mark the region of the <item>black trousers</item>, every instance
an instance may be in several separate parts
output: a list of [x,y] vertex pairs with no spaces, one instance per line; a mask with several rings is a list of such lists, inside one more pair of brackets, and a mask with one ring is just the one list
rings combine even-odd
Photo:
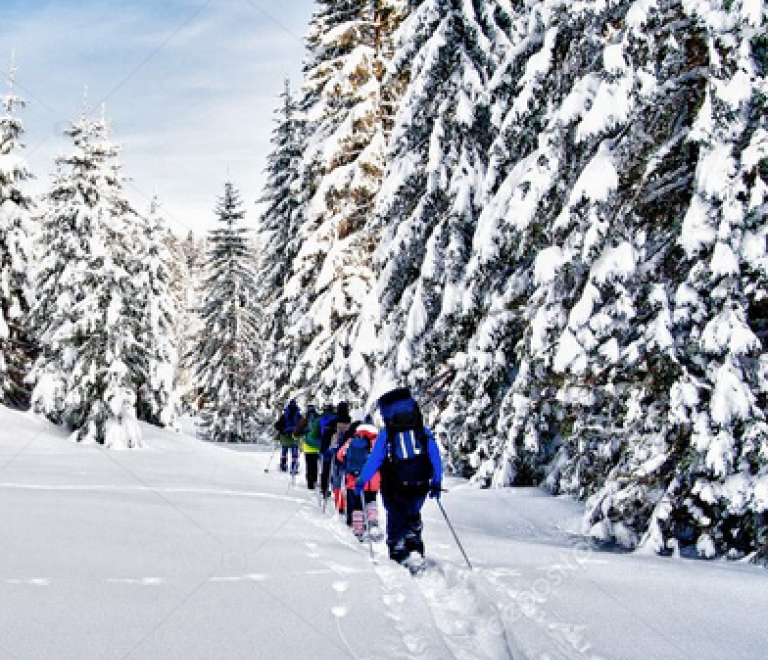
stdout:
[[318,473],[318,467],[319,455],[316,453],[306,453],[304,454],[306,469],[307,488],[313,491],[317,483]]
[[321,463],[320,488],[324,497],[330,494],[329,486],[331,466],[332,464],[332,459],[323,457]]
[[390,558],[396,561],[401,562],[407,558],[412,551],[424,555],[424,545],[422,539],[422,533],[423,525],[420,513],[427,496],[423,494],[407,494],[382,487],[381,493],[383,504],[387,512],[387,542]]

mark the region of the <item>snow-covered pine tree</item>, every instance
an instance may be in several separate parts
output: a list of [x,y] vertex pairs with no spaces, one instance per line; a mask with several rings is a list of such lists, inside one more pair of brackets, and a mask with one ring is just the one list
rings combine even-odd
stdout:
[[308,39],[309,56],[305,69],[303,97],[300,105],[307,121],[307,145],[301,185],[309,198],[300,235],[301,242],[285,292],[284,307],[290,315],[286,355],[291,367],[289,391],[323,399],[342,398],[360,404],[367,398],[371,383],[375,344],[376,305],[373,290],[372,256],[375,240],[369,225],[382,176],[389,97],[382,94],[382,79],[391,37],[402,2],[391,0],[319,0],[320,10],[314,15]]
[[[600,489],[589,504],[588,530],[634,547],[645,534],[645,546],[658,552],[677,542],[695,546],[700,555],[750,553],[766,542],[765,396],[765,211],[764,40],[758,28],[764,15],[753,6],[734,2],[729,13],[717,4],[624,2],[605,4],[528,3],[532,38],[516,47],[500,87],[514,90],[487,179],[493,197],[478,225],[465,303],[480,319],[468,353],[453,360],[460,367],[450,402],[455,413],[478,391],[482,402],[470,410],[468,439],[486,410],[500,409],[494,425],[476,434],[475,445],[460,447],[463,465],[483,483],[508,484],[545,478],[552,489],[584,497]],[[535,98],[547,98],[544,111],[532,111]],[[500,377],[483,382],[484,368]]]
[[[507,24],[506,39],[496,40],[505,47],[493,58],[496,65],[488,82],[491,126],[495,137],[489,153],[485,178],[478,186],[477,197],[483,201],[472,239],[472,255],[461,284],[461,303],[452,324],[458,334],[468,337],[463,343],[452,342],[456,348],[449,362],[453,378],[449,380],[447,396],[435,427],[451,441],[447,448],[452,469],[466,476],[474,476],[482,483],[509,483],[509,475],[500,471],[496,445],[509,429],[497,428],[499,408],[519,372],[515,349],[528,326],[523,313],[530,292],[532,260],[540,240],[540,235],[527,237],[524,229],[534,207],[508,214],[509,198],[519,177],[525,178],[526,164],[538,147],[549,104],[539,99],[553,100],[557,95],[552,54],[555,44],[554,34],[548,28],[548,15],[543,5],[511,3],[506,9]],[[532,478],[517,463],[515,478],[524,483]],[[437,397],[446,386],[438,382]]]
[[29,392],[24,380],[31,365],[32,346],[26,318],[30,305],[30,293],[29,270],[32,264],[32,228],[31,215],[33,203],[26,189],[26,182],[33,177],[22,155],[23,122],[15,115],[15,110],[24,106],[24,101],[15,94],[14,85],[16,72],[13,63],[8,78],[8,93],[0,97],[0,203],[0,400],[6,405],[23,408],[28,405]]
[[255,278],[255,260],[249,234],[252,230],[241,225],[245,215],[238,193],[229,181],[218,203],[216,211],[220,225],[209,232],[204,277],[202,284],[201,331],[194,349],[198,384],[202,392],[201,427],[208,440],[219,442],[255,442],[254,424],[256,420],[255,393],[258,387],[256,365],[259,335],[259,317],[256,306],[259,294]]
[[[638,191],[624,183],[618,195],[619,172],[640,180],[637,170],[652,162],[646,176],[667,175],[667,139],[679,139],[674,121],[647,127],[645,117],[657,118],[670,108],[673,119],[681,106],[673,95],[667,107],[656,98],[640,103],[647,92],[635,82],[635,69],[625,61],[623,40],[644,46],[638,69],[659,58],[632,26],[641,8],[630,2],[603,5],[531,3],[526,21],[514,20],[517,27],[528,27],[500,76],[496,94],[508,103],[503,112],[503,126],[486,184],[495,194],[482,217],[475,240],[475,252],[465,299],[473,316],[481,318],[452,399],[454,415],[464,408],[468,392],[479,391],[484,395],[468,405],[472,421],[483,419],[494,421],[479,432],[457,430],[465,467],[484,483],[506,484],[539,481],[558,447],[561,451],[550,475],[552,488],[582,495],[599,486],[607,465],[614,459],[617,380],[633,380],[639,374],[620,374],[619,348],[632,341],[634,309],[650,289],[631,281],[648,220],[635,218],[631,212]],[[666,40],[666,16],[657,27],[659,44]],[[665,233],[673,224],[666,215],[655,229]],[[637,103],[643,106],[637,117],[628,118]],[[636,137],[653,133],[659,142]],[[662,75],[677,75],[669,65]],[[652,164],[660,143],[659,163]],[[675,208],[671,203],[666,209],[674,218]],[[626,133],[636,124],[637,135]]]
[[171,230],[163,230],[163,249],[167,252],[169,260],[168,264],[169,278],[168,285],[176,316],[172,319],[173,327],[172,337],[177,356],[176,363],[176,372],[173,378],[175,385],[176,395],[181,410],[183,396],[187,385],[182,378],[183,368],[182,357],[185,353],[185,336],[189,329],[188,324],[190,318],[197,316],[192,312],[187,311],[187,292],[190,285],[190,274],[188,269],[187,258],[183,240]]
[[670,352],[662,378],[652,380],[644,390],[634,389],[637,435],[601,491],[590,500],[586,528],[633,547],[639,543],[650,552],[670,552],[684,545],[705,558],[723,554],[735,559],[754,552],[768,558],[768,427],[766,423],[766,310],[768,266],[766,208],[768,197],[768,125],[766,111],[768,62],[764,29],[766,14],[759,4],[705,2],[680,8],[688,30],[682,35],[675,29],[675,49],[690,53],[692,44],[700,76],[687,91],[696,101],[692,118],[683,124],[689,157],[687,170],[654,182],[650,192],[661,193],[665,187],[685,187],[690,200],[673,237],[678,258],[660,294],[652,322]]
[[510,7],[503,1],[420,0],[408,3],[410,12],[397,33],[397,49],[389,76],[395,86],[399,80],[407,80],[394,123],[385,181],[377,200],[376,215],[381,236],[376,255],[381,319],[377,381],[389,383],[406,381],[417,387],[442,372],[446,361],[466,339],[467,329],[456,316],[460,301],[459,285],[470,254],[471,240],[483,202],[481,186],[494,133],[488,87],[492,74],[509,47]]
[[291,366],[287,359],[290,348],[286,332],[291,310],[286,304],[285,288],[300,242],[297,235],[302,225],[306,194],[301,185],[301,166],[304,149],[303,132],[304,124],[290,88],[288,80],[280,97],[281,105],[276,111],[276,124],[271,139],[272,149],[266,167],[267,180],[260,201],[266,206],[259,220],[258,245],[259,262],[257,276],[260,286],[257,304],[262,316],[259,352],[259,372],[262,384],[258,394],[259,407],[270,416],[273,409],[279,408],[281,400],[276,397],[288,387]]
[[179,316],[177,323],[178,372],[175,381],[184,409],[194,411],[198,409],[200,392],[196,379],[195,346],[202,327],[199,311],[202,305],[201,293],[206,249],[206,237],[198,237],[191,230],[184,239],[170,238],[176,257],[173,262],[176,270],[173,281],[173,287],[179,306]]
[[65,132],[74,142],[73,153],[57,160],[58,167],[43,218],[41,267],[36,282],[36,303],[32,313],[42,350],[34,368],[33,405],[56,421],[66,423],[77,441],[103,444],[113,448],[134,447],[140,445],[140,431],[136,422],[134,385],[147,361],[140,343],[139,302],[132,272],[136,215],[123,196],[117,148],[110,142],[108,126],[104,119],[92,121],[85,110],[81,118]]
[[156,196],[152,201],[147,217],[137,218],[138,235],[135,244],[135,266],[131,270],[141,308],[142,318],[139,325],[141,334],[141,353],[148,361],[139,372],[147,379],[136,383],[138,398],[137,407],[139,419],[162,426],[176,426],[180,412],[180,406],[176,390],[176,381],[178,358],[178,345],[180,305],[173,289],[173,259],[168,247],[171,232],[160,212],[159,203]]
[[[686,141],[701,80],[697,58],[700,41],[695,31],[681,31],[682,9],[676,2],[642,9],[631,1],[606,8],[572,13],[568,24],[601,35],[601,39],[575,44],[574,55],[582,62],[596,61],[596,67],[582,67],[571,97],[574,137],[566,139],[566,148],[573,156],[569,169],[567,197],[547,234],[550,243],[537,256],[538,277],[529,314],[543,322],[535,349],[528,353],[543,378],[532,378],[549,399],[541,403],[552,411],[538,466],[558,450],[553,464],[547,467],[547,483],[554,492],[567,492],[583,498],[600,488],[620,455],[636,442],[637,399],[631,392],[644,398],[642,420],[651,425],[663,403],[660,386],[669,373],[669,335],[663,333],[669,287],[665,280],[681,259],[674,240],[690,197],[691,150]],[[653,403],[641,391],[650,386],[656,393]]]

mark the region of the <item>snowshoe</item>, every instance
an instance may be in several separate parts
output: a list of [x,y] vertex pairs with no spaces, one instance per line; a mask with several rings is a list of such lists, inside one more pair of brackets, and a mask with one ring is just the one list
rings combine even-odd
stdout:
[[378,542],[382,541],[384,537],[384,533],[382,529],[377,525],[370,525],[369,528],[368,533],[370,540],[374,542]]
[[408,569],[412,575],[417,576],[424,572],[428,566],[427,562],[423,556],[415,552],[411,552],[409,556],[401,563]]

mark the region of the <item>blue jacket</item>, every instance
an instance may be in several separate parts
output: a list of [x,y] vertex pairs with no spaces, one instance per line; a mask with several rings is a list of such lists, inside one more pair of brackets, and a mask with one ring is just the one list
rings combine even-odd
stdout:
[[339,420],[337,413],[333,412],[323,414],[320,418],[320,442],[319,449],[320,453],[324,453],[328,451],[330,447],[336,429],[336,425]]
[[[387,458],[388,450],[387,431],[385,427],[379,433],[376,439],[372,450],[365,464],[358,480],[364,484],[371,480]],[[442,480],[442,467],[441,458],[438,446],[430,429],[425,428],[428,453],[433,469],[431,481],[433,487],[439,487]]]

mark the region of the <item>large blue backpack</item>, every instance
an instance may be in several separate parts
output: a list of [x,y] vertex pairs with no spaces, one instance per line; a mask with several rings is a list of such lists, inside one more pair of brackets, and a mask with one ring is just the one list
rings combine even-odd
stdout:
[[407,494],[419,495],[428,493],[433,472],[433,468],[428,451],[428,441],[419,407],[407,388],[399,388],[382,396],[379,400],[379,408],[386,426],[387,440],[387,457],[382,466],[382,488],[392,489]]
[[365,464],[370,454],[371,447],[369,438],[359,435],[355,435],[350,439],[345,456],[345,469],[346,473],[356,477],[360,475]]

